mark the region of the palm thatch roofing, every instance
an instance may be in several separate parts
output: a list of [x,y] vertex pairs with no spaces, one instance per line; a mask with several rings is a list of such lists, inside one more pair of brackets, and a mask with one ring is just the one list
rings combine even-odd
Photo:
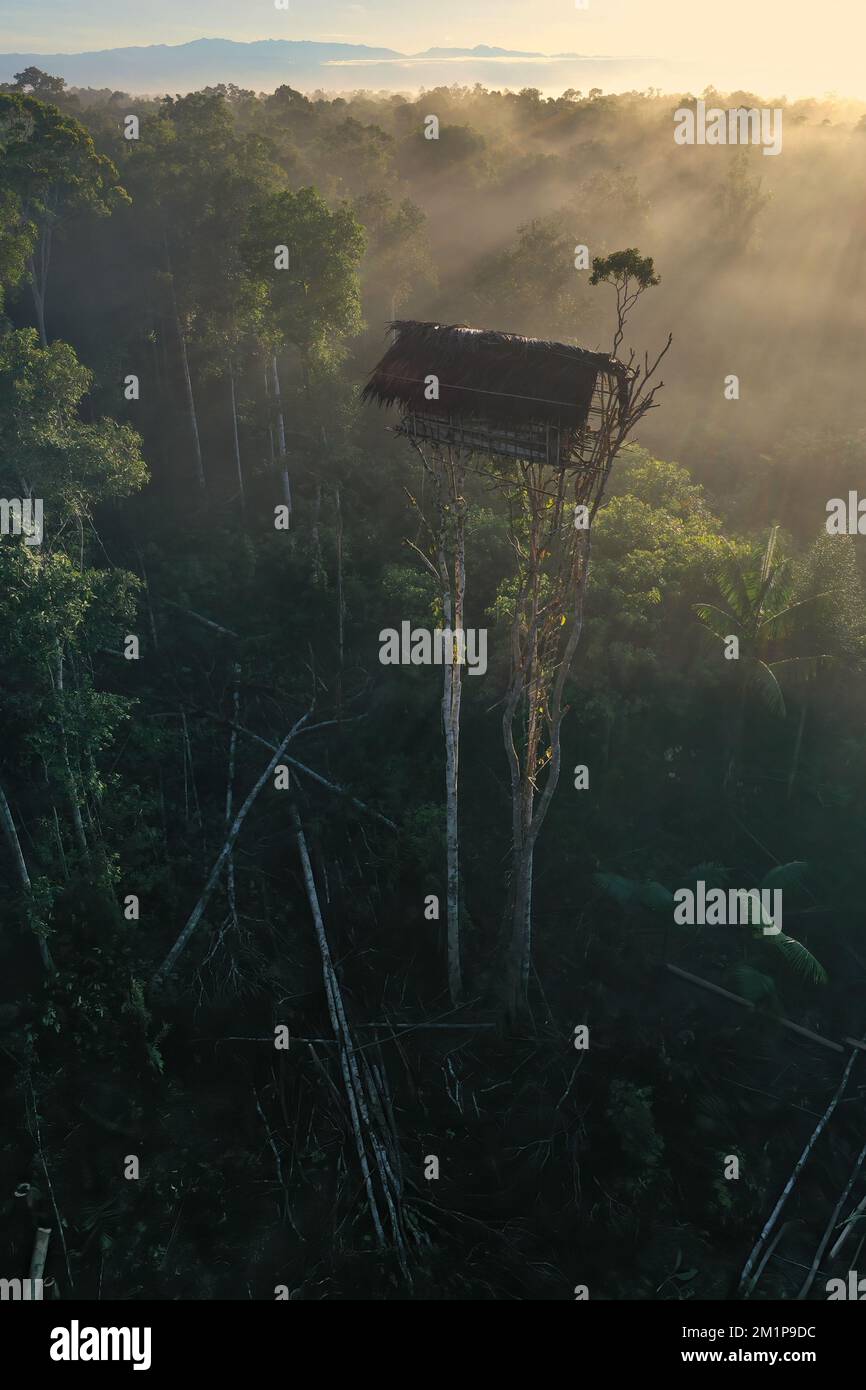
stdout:
[[[514,428],[523,425],[549,425],[570,431],[585,428],[599,373],[606,373],[622,391],[626,380],[626,366],[608,355],[556,342],[469,327],[399,319],[388,326],[395,332],[394,340],[370,375],[361,397],[382,406],[398,405],[403,414],[468,417]],[[430,376],[438,378],[438,400],[428,400],[424,393]]]

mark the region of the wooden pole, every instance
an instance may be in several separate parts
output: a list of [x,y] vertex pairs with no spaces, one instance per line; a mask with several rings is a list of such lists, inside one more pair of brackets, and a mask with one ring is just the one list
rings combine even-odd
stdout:
[[[669,963],[666,968],[673,974],[745,1008],[758,1012],[753,1002]],[[784,1017],[761,1013],[759,1016],[820,1044],[829,1049],[844,1054],[845,1049],[841,1044],[816,1033]],[[856,1043],[852,1045],[860,1049],[862,1044]]]

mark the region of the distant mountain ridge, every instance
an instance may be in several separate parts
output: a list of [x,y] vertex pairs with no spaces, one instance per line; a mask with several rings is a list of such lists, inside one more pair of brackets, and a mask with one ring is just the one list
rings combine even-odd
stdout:
[[403,90],[412,87],[481,81],[496,86],[592,85],[604,74],[612,82],[637,80],[652,60],[595,58],[572,54],[551,55],[480,45],[470,48],[431,48],[416,55],[363,44],[276,39],[241,42],[219,38],[203,38],[176,45],[133,46],[75,53],[0,53],[0,81],[9,82],[17,71],[32,65],[66,80],[69,86],[107,88],[138,94],[176,93],[225,82],[260,91],[286,84],[302,89],[322,88],[340,90],[369,87]]

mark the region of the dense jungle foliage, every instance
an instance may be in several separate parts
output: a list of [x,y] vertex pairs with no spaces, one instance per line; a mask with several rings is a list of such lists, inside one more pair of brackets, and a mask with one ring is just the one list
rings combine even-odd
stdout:
[[[860,112],[821,101],[786,104],[786,156],[766,160],[759,149],[676,149],[670,95],[439,89],[416,98],[216,89],[154,100],[80,91],[34,71],[0,92],[0,494],[44,499],[44,535],[0,538],[0,884],[4,896],[0,940],[0,1208],[8,1272],[26,1267],[35,1223],[54,1228],[50,1271],[65,1294],[94,1299],[383,1299],[574,1299],[705,1299],[732,1295],[750,1248],[840,1079],[845,1055],[781,1026],[784,1017],[835,1043],[866,1031],[862,888],[858,878],[866,832],[866,606],[862,541],[826,531],[827,502],[857,488],[866,458],[866,408],[854,349],[862,340],[865,266],[854,242],[866,156]],[[460,808],[463,1001],[448,998],[443,921],[424,915],[431,894],[445,899],[441,671],[379,663],[379,630],[441,620],[413,500],[426,486],[418,457],[358,395],[396,317],[464,323],[610,350],[615,297],[574,265],[579,244],[596,256],[638,247],[660,276],[633,313],[623,351],[654,352],[673,333],[658,405],[617,460],[595,527],[584,630],[567,692],[562,776],[536,851],[530,1017],[505,1027],[496,1003],[508,887],[509,802],[498,710],[508,678],[509,502],[481,465],[467,481],[467,624],[489,629],[489,670],[463,683]],[[787,1207],[785,1237],[753,1297],[794,1297],[862,1143],[863,1075],[849,1089]],[[388,1163],[399,1169],[398,1238],[378,1239],[334,1031],[307,869]],[[784,935],[675,924],[672,893],[697,884],[784,889]],[[202,894],[239,810],[291,728],[309,712],[281,760],[295,770],[283,788],[270,776],[255,798],[182,954],[157,974]],[[670,971],[669,964],[749,1000],[749,1010]],[[740,661],[724,659],[725,635],[740,637]]]

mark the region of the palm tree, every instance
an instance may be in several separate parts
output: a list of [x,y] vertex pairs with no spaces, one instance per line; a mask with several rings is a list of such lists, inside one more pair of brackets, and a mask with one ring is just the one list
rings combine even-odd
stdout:
[[694,604],[694,610],[706,630],[724,644],[736,636],[740,674],[738,692],[730,732],[725,784],[729,785],[741,760],[746,707],[750,690],[756,694],[770,712],[784,719],[787,708],[777,674],[783,667],[787,676],[809,677],[827,653],[779,656],[802,633],[809,606],[827,595],[821,593],[796,601],[791,560],[777,557],[778,526],[772,527],[764,550],[755,549],[743,560],[732,547],[721,558],[714,578],[721,602]]
[[[802,942],[778,930],[767,935],[765,928],[776,924],[766,916],[761,902],[756,901],[747,924],[748,928],[739,939],[740,959],[730,970],[731,980],[740,993],[756,1004],[778,1005],[774,968],[781,963],[810,984],[823,985],[829,978],[822,964]],[[628,915],[663,924],[662,956],[667,961],[675,901],[673,890],[654,880],[634,879],[607,872],[598,872],[593,876],[597,887]],[[780,890],[790,895],[803,888],[809,865],[801,860],[776,865],[765,874],[758,885],[758,892]],[[731,870],[715,862],[702,862],[680,874],[680,886],[694,886],[699,879],[710,889],[729,889]]]

